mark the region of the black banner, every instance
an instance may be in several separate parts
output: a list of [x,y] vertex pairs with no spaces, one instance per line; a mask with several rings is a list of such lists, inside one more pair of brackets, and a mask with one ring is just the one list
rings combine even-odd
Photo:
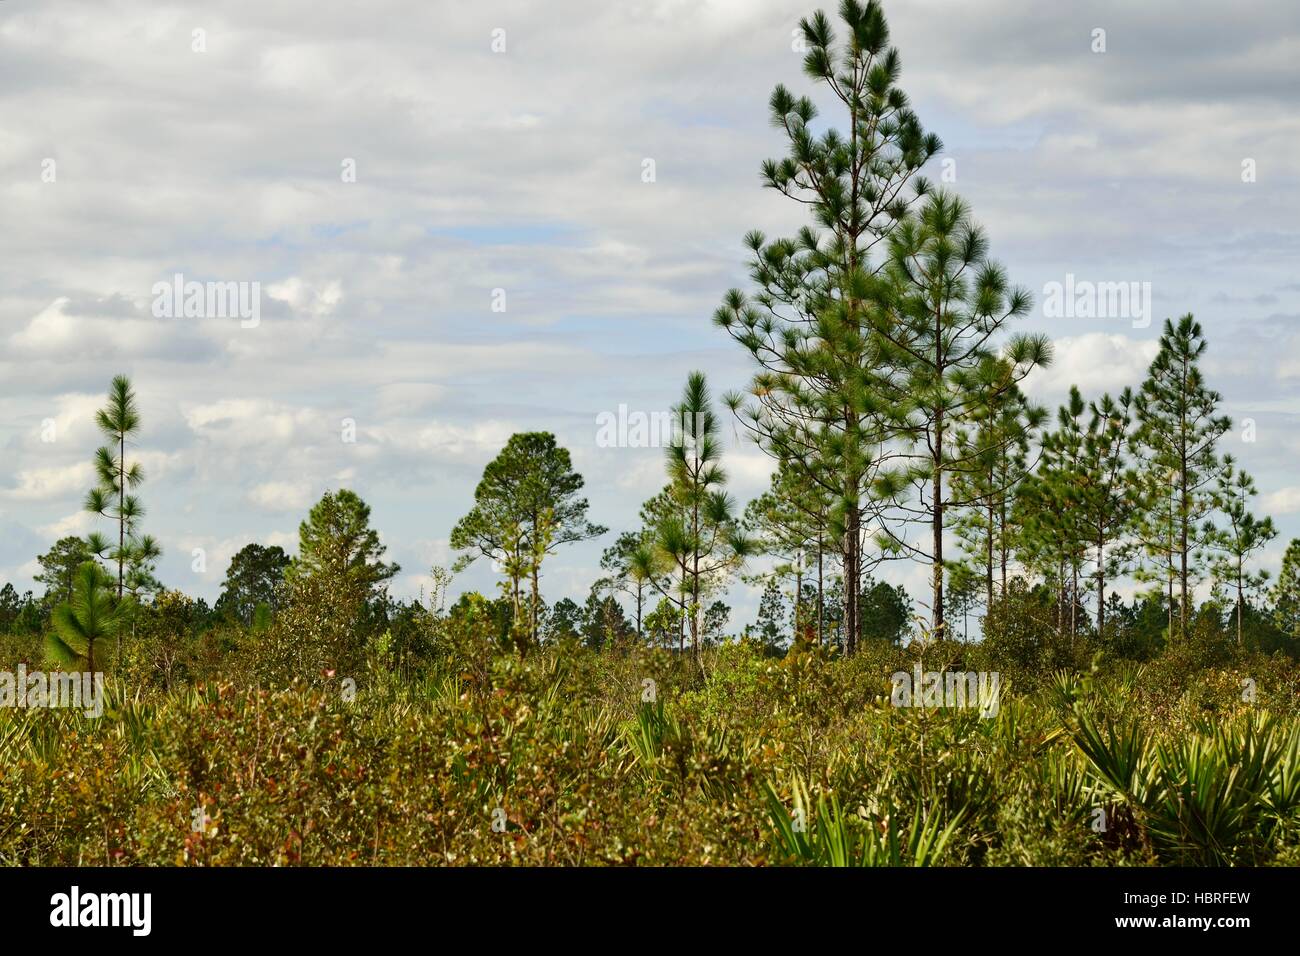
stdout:
[[419,932],[484,934],[492,943],[562,938],[648,942],[660,935],[666,946],[688,927],[691,940],[768,942],[817,930],[842,931],[847,923],[877,942],[1031,941],[1140,937],[1183,941],[1193,934],[1229,944],[1241,934],[1294,932],[1296,872],[1289,869],[910,869],[906,870],[716,869],[135,869],[0,869],[0,909],[11,939],[74,935],[134,945],[160,941],[246,942],[267,939],[343,944]]

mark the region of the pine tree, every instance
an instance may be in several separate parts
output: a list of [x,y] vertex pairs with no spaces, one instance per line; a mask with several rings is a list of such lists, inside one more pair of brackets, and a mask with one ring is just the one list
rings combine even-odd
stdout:
[[1133,421],[1131,389],[1124,389],[1117,400],[1106,394],[1090,405],[1091,417],[1084,439],[1083,453],[1076,478],[1077,489],[1073,499],[1076,520],[1090,553],[1096,589],[1098,635],[1104,634],[1107,608],[1106,583],[1128,571],[1126,536],[1131,529],[1136,503],[1137,475],[1129,465]]
[[584,609],[581,635],[587,647],[598,651],[607,647],[614,647],[623,643],[632,634],[632,628],[618,602],[610,595],[604,593],[594,586],[589,594]]
[[69,600],[55,607],[51,617],[52,631],[46,638],[46,651],[53,661],[65,665],[84,659],[87,671],[93,674],[96,669],[95,653],[97,644],[112,634],[119,634],[127,612],[127,603],[113,599],[111,578],[94,560],[80,564],[73,578],[71,596]]
[[631,596],[635,609],[635,627],[638,637],[644,637],[643,624],[643,612],[648,589],[652,589],[654,579],[663,572],[662,566],[651,535],[644,531],[638,533],[626,532],[618,536],[614,544],[603,552],[600,561],[600,567],[609,575],[597,583],[606,588],[623,592]]
[[[1106,584],[1128,570],[1128,541],[1137,502],[1135,491],[1137,479],[1130,465],[1133,419],[1131,390],[1125,389],[1117,400],[1108,394],[1086,406],[1077,387],[1072,387],[1068,404],[1058,411],[1058,429],[1045,438],[1038,473],[1027,482],[1018,517],[1022,524],[1021,539],[1027,552],[1036,553],[1038,567],[1056,581],[1062,629],[1068,612],[1080,599],[1079,576],[1091,571],[1096,597],[1098,634],[1104,630],[1107,610]],[[1070,633],[1077,632],[1077,621],[1071,618]],[[1086,426],[1082,423],[1086,411],[1089,415]]]
[[706,609],[703,617],[702,640],[705,646],[717,646],[726,639],[726,629],[731,613],[731,608],[720,600],[715,600]]
[[858,602],[864,637],[898,645],[907,632],[912,613],[911,599],[901,586],[890,585],[883,581],[876,581],[870,574],[864,581]]
[[[962,622],[962,638],[964,642],[969,640],[969,613],[976,605],[984,584],[982,575],[965,562],[952,562],[948,569],[948,583],[945,592],[946,607],[945,612],[946,619],[951,620],[961,617]],[[1005,587],[999,591],[1000,596],[1005,597]]]
[[[1205,571],[1206,551],[1213,538],[1207,522],[1217,507],[1213,484],[1221,468],[1215,451],[1218,441],[1231,427],[1230,419],[1217,413],[1222,396],[1206,386],[1198,364],[1208,347],[1201,328],[1190,313],[1176,322],[1165,320],[1158,353],[1135,401],[1138,435],[1148,481],[1146,491],[1149,515],[1142,528],[1146,554],[1157,562],[1158,572],[1169,576],[1170,591],[1177,584],[1178,634],[1185,638],[1190,617],[1193,590]],[[1171,615],[1175,601],[1171,592]]]
[[66,536],[56,541],[49,551],[36,558],[41,570],[32,580],[45,585],[44,601],[50,606],[71,600],[73,583],[77,571],[82,564],[95,557],[86,540],[75,536]]
[[[825,555],[835,547],[830,532],[829,515],[832,505],[824,490],[815,485],[809,486],[801,482],[801,470],[783,462],[771,476],[769,490],[751,501],[745,511],[744,523],[759,550],[778,559],[777,574],[794,576],[796,594],[803,595],[804,574],[816,570],[815,611],[815,632],[819,646],[824,643],[824,617]],[[800,617],[806,603],[801,597],[794,607],[794,633],[799,636],[809,627]],[[815,556],[815,565],[810,566],[810,555]]]
[[755,630],[760,641],[770,650],[778,650],[784,646],[785,596],[782,593],[779,581],[775,575],[767,578],[767,583],[761,596]]
[[539,637],[540,571],[544,558],[562,545],[598,537],[609,529],[587,521],[588,501],[579,495],[585,481],[573,470],[568,450],[557,445],[554,435],[545,431],[514,434],[496,458],[485,467],[483,477],[475,491],[475,506],[453,527],[450,542],[453,549],[465,552],[455,563],[459,571],[481,555],[499,564],[509,581],[515,622],[523,623],[520,581],[529,578],[531,598],[525,626],[518,636],[521,655]]
[[[926,135],[898,83],[900,64],[880,3],[843,0],[839,14],[847,36],[838,47],[830,21],[821,11],[799,23],[808,51],[803,64],[805,76],[824,87],[844,110],[845,129],[813,133],[817,110],[812,101],[778,85],[770,98],[771,121],[788,139],[789,155],[763,164],[764,185],[804,205],[813,221],[793,238],[769,239],[757,230],[746,236],[755,291],[751,297],[733,288],[714,317],[760,367],[746,393],[730,393],[724,400],[763,451],[798,471],[805,486],[818,488],[834,504],[828,516],[850,593],[857,593],[861,575],[864,532],[881,508],[866,494],[882,461],[884,408],[873,381],[878,363],[870,312],[877,307],[863,286],[886,265],[871,253],[929,186],[915,174],[941,148],[937,137]],[[856,607],[849,601],[845,626],[847,652],[854,652],[860,632]]]
[[982,363],[977,373],[979,399],[970,407],[967,419],[956,430],[957,458],[966,465],[953,473],[951,487],[952,507],[958,511],[953,526],[969,564],[983,566],[985,607],[993,605],[995,576],[1000,583],[999,592],[1005,595],[1012,531],[1008,524],[1010,508],[1019,486],[1032,469],[1028,456],[1033,436],[1046,419],[1046,411],[1028,402],[1018,386],[1009,383],[1015,370],[1003,360]]
[[584,623],[584,608],[569,598],[563,598],[551,608],[545,619],[545,630],[548,641],[579,637]]
[[[367,639],[383,632],[375,629],[373,611],[386,602],[388,582],[401,570],[397,564],[384,561],[386,550],[377,531],[370,526],[370,508],[353,490],[341,489],[324,493],[299,526],[298,554],[285,573],[286,598],[259,645],[255,665],[262,680],[273,682],[301,679],[316,683],[337,673],[340,677],[357,674],[365,665]],[[269,609],[261,605],[268,613],[254,612],[253,627],[260,630],[268,623]]]
[[1271,599],[1273,606],[1272,616],[1275,625],[1285,634],[1294,639],[1300,639],[1300,539],[1293,539],[1286,549],[1277,581],[1271,592]]
[[136,534],[138,523],[144,514],[143,505],[130,491],[144,482],[144,472],[139,462],[128,462],[127,446],[139,433],[141,422],[136,396],[129,380],[121,374],[111,381],[107,404],[96,413],[96,423],[107,442],[96,451],[95,468],[98,484],[87,494],[85,505],[87,511],[115,522],[117,526],[117,545],[97,533],[89,536],[88,543],[92,551],[117,565],[116,596],[120,602],[125,595],[127,570],[133,563],[140,564],[156,559],[159,553],[156,542],[139,538]]
[[687,426],[667,448],[668,495],[674,505],[658,517],[653,533],[659,550],[678,572],[683,610],[689,622],[692,652],[698,662],[704,596],[755,550],[754,544],[744,533],[734,512],[734,501],[725,493],[726,475],[721,465],[721,445],[718,422],[712,406],[704,374],[693,371],[688,377],[681,402],[674,408],[674,415]]
[[214,610],[221,614],[228,614],[250,626],[257,608],[263,604],[272,610],[279,606],[283,581],[292,559],[278,546],[264,546],[250,542],[232,557]]
[[1041,436],[1038,470],[1024,482],[1015,504],[1015,520],[1019,528],[1017,539],[1022,564],[1037,573],[1055,595],[1056,633],[1075,635],[1078,627],[1079,581],[1088,548],[1088,533],[1078,508],[1080,496],[1080,477],[1084,469],[1086,435],[1084,421],[1087,407],[1077,387],[1071,386],[1067,404],[1058,409],[1055,429]]
[[1263,587],[1269,578],[1266,570],[1252,572],[1247,567],[1252,555],[1264,548],[1277,532],[1270,517],[1258,520],[1249,510],[1249,502],[1258,492],[1249,473],[1238,471],[1232,456],[1224,456],[1215,494],[1215,506],[1224,516],[1223,527],[1207,527],[1209,545],[1216,553],[1211,562],[1211,571],[1217,581],[1231,587],[1235,593],[1235,620],[1238,645],[1242,643],[1243,618],[1244,610],[1249,595]]
[[[119,603],[129,598],[135,603],[141,593],[162,589],[152,574],[162,552],[154,537],[138,534],[138,526],[145,512],[137,496],[129,492],[144,482],[144,473],[140,463],[127,461],[127,445],[139,434],[141,419],[134,390],[126,376],[118,375],[111,381],[107,404],[96,413],[96,423],[107,443],[96,450],[95,468],[98,485],[86,495],[85,510],[117,523],[117,544],[97,532],[88,535],[87,545],[96,556],[117,564],[116,597]],[[117,651],[120,658],[124,624],[129,619],[134,633],[135,616],[134,606],[117,619]]]
[[672,538],[678,525],[685,527],[686,511],[670,484],[642,504],[639,515],[643,528],[641,533],[651,546],[654,572],[649,579],[650,586],[661,598],[651,616],[657,617],[653,630],[647,616],[646,629],[661,632],[671,615],[678,652],[684,652],[686,636],[686,613],[688,588],[685,573],[685,566],[673,557],[682,542],[664,541],[664,530]]
[[352,596],[358,601],[366,601],[379,596],[386,583],[400,571],[399,565],[382,561],[386,548],[381,542],[377,531],[370,526],[370,508],[356,493],[348,489],[341,489],[336,492],[326,492],[310,511],[307,519],[299,525],[299,554],[288,572],[292,579],[315,578],[324,583],[332,590]]
[[[962,425],[977,418],[981,410],[1001,401],[1032,369],[1051,363],[1051,345],[1044,336],[1018,334],[1009,338],[999,353],[994,344],[1009,321],[1025,314],[1031,305],[1028,293],[1010,286],[1002,269],[987,259],[988,239],[971,218],[967,205],[955,196],[940,192],[927,197],[920,210],[899,224],[889,235],[889,282],[875,288],[885,306],[873,313],[874,328],[882,345],[882,361],[891,372],[882,395],[892,412],[892,432],[901,448],[899,460],[876,481],[877,494],[891,501],[904,517],[904,529],[882,529],[881,542],[894,555],[920,559],[930,566],[932,631],[941,636],[944,626],[945,533],[948,529],[948,510],[966,503],[954,494],[954,481],[968,472],[987,450],[978,443],[957,444]],[[929,529],[929,544],[916,543],[904,530],[918,522]],[[999,445],[1005,438],[992,436]]]
[[645,636],[650,646],[669,648],[678,647],[679,651],[684,646],[682,613],[679,602],[671,596],[662,596],[652,611],[646,615],[644,623]]

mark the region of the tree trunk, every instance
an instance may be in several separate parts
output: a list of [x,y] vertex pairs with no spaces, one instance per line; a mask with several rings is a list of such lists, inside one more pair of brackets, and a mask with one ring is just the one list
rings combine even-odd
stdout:
[[1097,548],[1097,572],[1098,604],[1098,622],[1097,633],[1100,638],[1104,632],[1105,618],[1105,587],[1104,555],[1102,542],[1099,537]]
[[538,562],[534,560],[531,572],[531,597],[530,620],[530,644],[537,644],[539,637],[538,631],[539,603],[539,577]]
[[942,481],[941,472],[936,468],[932,482],[934,499],[932,517],[932,542],[933,554],[932,577],[932,632],[935,637],[942,639],[945,622],[943,604],[944,593],[943,542],[943,528]]
[[[944,637],[944,618],[943,511],[943,446],[946,421],[943,406],[935,407],[932,457],[932,550],[932,618],[933,636],[939,639]],[[937,374],[936,381],[943,382],[945,373],[942,316],[942,310],[936,301],[934,316],[934,370]]]
[[846,653],[850,656],[856,652],[859,622],[857,589],[858,585],[859,537],[858,529],[859,515],[856,499],[848,508],[844,547],[845,621],[845,635]]
[[[119,446],[119,522],[118,576],[117,591],[117,598],[120,603],[123,596],[124,574],[124,546],[125,528],[124,501],[126,473],[125,456],[125,432],[121,432]],[[120,642],[120,626],[119,628],[119,644]]]
[[[1179,618],[1181,639],[1186,639],[1189,602],[1188,527],[1190,512],[1188,477],[1188,429],[1185,410],[1180,410],[1179,441],[1180,463],[1179,478],[1180,482],[1179,495],[1180,509],[1178,517],[1178,523],[1180,535],[1180,591],[1181,601]],[[1183,389],[1186,393],[1187,371],[1187,362],[1183,361]]]
[[521,657],[525,654],[527,641],[523,639],[522,622],[521,595],[518,571],[511,571],[511,587],[512,607],[511,634],[512,640],[518,639],[518,645],[517,649]]
[[699,562],[700,558],[699,513],[699,497],[698,492],[693,496],[692,515],[692,576],[691,595],[692,599],[691,616],[691,633],[692,651],[694,659],[698,663],[699,659],[700,603],[700,581]]
[[1168,578],[1168,622],[1169,638],[1171,642],[1174,637],[1174,580],[1172,570],[1172,555],[1170,555],[1170,559]]
[[[125,454],[125,431],[119,433],[119,533],[118,566],[117,599],[119,605],[123,599],[124,589],[124,554],[125,527],[124,504],[126,473]],[[116,658],[120,665],[122,653],[122,625],[120,619],[117,626],[116,645]]]
[[[1185,640],[1187,633],[1189,602],[1188,540],[1187,523],[1185,512],[1180,518],[1181,531],[1180,544],[1180,611],[1179,615],[1180,637]],[[1186,493],[1184,492],[1184,507],[1186,507]]]
[[1006,526],[1007,522],[1006,511],[1006,498],[1005,493],[1001,500],[999,519],[1000,584],[1000,596],[1005,599],[1007,591],[1008,549]]
[[686,566],[684,561],[681,566],[681,575],[679,591],[680,596],[677,602],[679,607],[679,655],[684,655],[686,630],[686,609],[685,605],[686,599]]
[[1059,635],[1065,633],[1065,617],[1066,585],[1065,562],[1063,558],[1058,564],[1058,595],[1056,613],[1056,629]]
[[636,594],[636,628],[639,641],[644,641],[642,625],[642,616],[644,596],[644,584],[638,583]]
[[1076,637],[1078,632],[1077,619],[1077,610],[1079,602],[1078,594],[1079,592],[1079,571],[1078,564],[1074,563],[1072,566],[1070,598],[1070,613],[1071,637]]
[[1242,619],[1244,600],[1244,589],[1242,577],[1241,565],[1239,561],[1237,572],[1237,595],[1236,618],[1237,640],[1239,647],[1242,645],[1243,637]]
[[800,639],[801,633],[800,625],[801,621],[800,609],[801,605],[802,581],[802,554],[799,557],[799,565],[796,569],[796,578],[795,599],[793,611],[794,622],[793,620],[794,640],[796,641]]
[[987,553],[986,576],[986,607],[991,609],[993,601],[994,573],[994,513],[991,500],[987,508]]
[[823,549],[819,531],[818,550],[818,555],[817,614],[817,634],[819,647],[824,646],[824,607],[823,584]]

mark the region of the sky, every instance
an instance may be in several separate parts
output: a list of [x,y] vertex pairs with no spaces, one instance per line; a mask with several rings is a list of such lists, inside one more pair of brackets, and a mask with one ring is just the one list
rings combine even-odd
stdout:
[[[662,449],[601,446],[599,416],[667,411],[691,369],[706,371],[715,394],[743,387],[753,370],[744,352],[710,321],[725,291],[747,285],[744,233],[790,234],[804,223],[799,206],[760,185],[760,163],[785,154],[765,104],[777,82],[831,106],[803,76],[794,30],[814,0],[648,0],[538,3],[375,0],[366,4],[3,0],[0,14],[0,579],[29,589],[37,557],[60,536],[109,529],[81,509],[99,439],[92,419],[114,374],[131,376],[144,417],[134,454],[146,469],[144,530],[160,539],[163,584],[214,600],[231,555],[250,541],[296,549],[298,523],[325,490],[352,487],[372,506],[372,521],[402,570],[391,590],[405,599],[428,588],[430,566],[452,562],[447,540],[486,464],[516,430],[551,430],[570,452],[605,538],[563,549],[543,566],[544,597],[584,599],[602,550],[664,483]],[[1252,473],[1281,532],[1260,561],[1275,571],[1289,538],[1300,536],[1300,111],[1300,6],[1289,0],[1223,5],[1189,0],[1047,4],[1034,0],[892,0],[885,4],[907,91],[923,124],[946,144],[926,175],[963,195],[989,234],[992,254],[1036,302],[1019,328],[1051,335],[1057,360],[1026,383],[1032,398],[1054,408],[1074,383],[1090,398],[1141,382],[1166,317],[1194,312],[1210,341],[1204,369],[1235,425],[1223,446]],[[179,274],[188,282],[259,284],[259,315],[159,315],[157,286]],[[1133,283],[1150,293],[1150,309],[1093,319],[1053,306],[1053,290],[1075,282]],[[727,420],[729,488],[741,504],[764,490],[772,464]],[[758,592],[742,584],[732,589],[733,629],[752,619]],[[900,562],[880,574],[923,596],[925,569]],[[493,569],[480,562],[456,578],[452,591],[494,588]]]

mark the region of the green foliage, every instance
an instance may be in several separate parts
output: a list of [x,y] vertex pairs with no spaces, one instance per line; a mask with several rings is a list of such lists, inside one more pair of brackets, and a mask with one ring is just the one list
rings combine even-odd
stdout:
[[[539,576],[543,559],[561,545],[598,537],[608,530],[587,520],[588,501],[579,495],[585,481],[572,468],[569,452],[556,444],[555,436],[547,431],[513,434],[498,456],[487,465],[475,492],[475,506],[452,528],[450,546],[463,553],[455,565],[459,571],[481,555],[497,563],[507,576],[521,652],[539,638],[540,610]],[[520,583],[529,578],[531,598],[527,609],[523,608]]]
[[924,820],[918,807],[906,828],[892,815],[878,825],[861,810],[857,816],[842,811],[837,795],[818,795],[815,810],[810,804],[806,788],[797,777],[793,785],[793,813],[788,811],[771,785],[766,786],[770,816],[779,850],[792,859],[810,865],[840,867],[865,866],[931,866],[940,858],[961,818],[960,812],[941,830],[938,819]]
[[1230,419],[1217,413],[1222,397],[1206,385],[1198,363],[1208,348],[1201,326],[1189,313],[1177,321],[1165,320],[1158,353],[1134,402],[1138,426],[1136,436],[1144,463],[1144,508],[1139,531],[1150,566],[1138,570],[1143,579],[1172,586],[1177,595],[1177,635],[1185,636],[1192,614],[1192,592],[1206,571],[1207,551],[1215,536],[1208,520],[1217,507],[1213,484],[1221,467],[1216,444],[1231,426]]
[[[844,576],[853,594],[863,571],[862,528],[883,510],[870,488],[885,459],[895,396],[882,389],[892,375],[876,325],[882,263],[872,257],[930,190],[919,171],[940,150],[940,139],[925,132],[899,83],[901,62],[879,2],[841,4],[837,36],[829,17],[820,12],[801,21],[805,76],[827,93],[827,102],[844,105],[838,117],[822,120],[813,99],[777,85],[770,96],[770,121],[787,139],[787,156],[762,163],[763,185],[800,204],[809,220],[795,235],[770,239],[758,229],[745,236],[754,291],[729,290],[713,318],[745,351],[758,368],[746,390],[723,397],[756,444],[790,471],[802,512],[813,518],[817,536],[838,543]],[[844,607],[845,647],[852,654],[860,634],[855,601]]]
[[1098,720],[1086,712],[1076,713],[1071,735],[1087,761],[1095,788],[1121,806],[1141,827],[1141,838],[1150,842],[1160,862],[1199,866],[1257,864],[1271,856],[1274,836],[1295,830],[1300,804],[1300,728],[1266,713],[1246,714],[1219,724],[1199,724],[1195,733],[1177,739],[1153,741],[1139,721]]
[[545,636],[548,641],[554,641],[566,638],[578,638],[584,623],[584,609],[571,599],[565,598],[555,604],[546,616],[545,627]]
[[[104,716],[95,721],[70,710],[0,708],[0,864],[254,865],[597,864],[684,865],[1081,865],[1278,862],[1296,853],[1300,668],[1285,658],[1241,657],[1222,667],[1193,671],[1185,661],[1054,674],[1036,691],[1007,669],[999,714],[989,720],[968,709],[897,709],[889,705],[890,674],[918,663],[917,649],[870,642],[851,658],[806,644],[775,660],[753,641],[703,649],[700,662],[631,643],[598,652],[561,637],[522,660],[502,643],[494,605],[479,595],[413,625],[430,630],[428,657],[419,669],[398,663],[396,630],[373,629],[358,652],[355,698],[343,693],[342,671],[312,682],[265,683],[257,671],[268,635],[242,634],[213,673],[195,647],[166,683],[110,680]],[[169,591],[141,619],[142,642],[201,626],[202,608]],[[982,647],[930,641],[924,667],[981,668]],[[1248,674],[1257,682],[1258,699],[1243,702],[1240,680]],[[1096,808],[1105,809],[1109,828],[1099,833],[1089,825]],[[193,830],[194,810],[207,814],[208,826]],[[105,575],[96,588],[111,599]]]
[[[378,531],[370,527],[370,508],[356,493],[345,488],[335,492],[326,492],[312,508],[299,529],[299,554],[291,569],[291,578],[297,584],[309,578],[346,593],[353,600],[365,600],[379,595],[385,583],[401,570],[397,564],[383,563],[382,557],[387,548],[380,542]],[[257,556],[263,565],[274,565],[278,559],[274,554]],[[275,574],[267,567],[257,569],[261,577]],[[247,576],[243,567],[232,569],[241,577]]]
[[615,647],[627,644],[635,633],[618,602],[612,596],[602,595],[594,590],[589,596],[582,614],[581,636],[587,647],[597,650],[607,647]]
[[[649,534],[660,559],[676,579],[674,600],[679,604],[690,635],[692,652],[698,658],[703,635],[706,598],[724,588],[731,573],[758,549],[735,513],[735,503],[725,490],[727,477],[721,463],[721,443],[718,422],[703,372],[690,373],[679,404],[672,411],[683,425],[680,435],[666,448],[666,467],[669,483],[659,498],[644,509],[650,520]],[[663,584],[656,585],[667,594]]]
[[1300,640],[1300,539],[1293,539],[1289,544],[1284,555],[1281,570],[1276,584],[1272,592],[1274,607],[1273,618],[1276,625],[1284,634],[1295,640]]
[[[969,380],[977,395],[957,424],[951,493],[956,519],[952,524],[965,554],[964,566],[981,568],[985,607],[992,604],[996,580],[1005,593],[1009,560],[1014,543],[1014,528],[1010,520],[1016,493],[1033,469],[1029,454],[1031,441],[1046,417],[1046,411],[1029,403],[1015,381],[1016,369],[1004,359],[995,358],[978,363]],[[958,608],[970,603],[959,599]]]
[[153,537],[138,535],[138,525],[144,514],[143,505],[131,491],[144,482],[142,465],[128,460],[127,447],[139,433],[141,422],[137,399],[130,380],[119,374],[111,382],[106,405],[96,413],[95,422],[107,443],[96,451],[94,461],[97,483],[86,495],[84,509],[99,517],[108,518],[117,525],[116,542],[95,533],[88,538],[87,547],[94,555],[105,558],[117,566],[116,588],[119,601],[128,592],[135,593],[156,589],[151,573],[161,551]]
[[644,610],[648,594],[655,585],[662,591],[667,585],[661,578],[665,570],[653,542],[653,534],[646,529],[639,533],[627,532],[619,535],[614,544],[603,552],[600,561],[601,569],[609,575],[597,584],[602,587],[622,592],[632,598],[634,609],[634,624],[637,636],[643,636]]
[[912,603],[905,590],[900,586],[892,586],[882,581],[875,581],[869,574],[865,580],[859,602],[862,634],[865,639],[884,641],[891,644],[899,644],[908,631],[912,616]]
[[988,659],[1010,671],[1022,674],[1028,680],[1036,680],[1061,667],[1073,668],[1085,665],[1091,653],[1085,639],[1057,627],[1059,607],[1054,595],[1044,586],[1031,587],[1022,577],[1012,579],[1005,596],[996,598],[984,621],[984,638],[981,649]]
[[92,672],[96,670],[95,653],[98,644],[118,632],[129,611],[129,603],[117,602],[111,592],[112,582],[105,571],[94,561],[85,561],[73,577],[71,599],[55,608],[51,616],[52,632],[47,636],[46,647],[48,656],[58,664],[67,665],[85,660],[86,670]]
[[889,233],[887,282],[875,291],[882,305],[874,314],[874,327],[881,343],[883,362],[894,372],[883,386],[883,396],[891,410],[890,433],[899,443],[903,455],[876,478],[877,493],[898,506],[907,521],[927,527],[930,540],[922,544],[908,540],[903,531],[883,530],[878,541],[891,554],[916,557],[930,568],[932,629],[937,633],[944,628],[944,599],[946,510],[976,503],[998,490],[973,474],[989,469],[995,480],[1000,457],[1025,444],[1043,414],[1027,405],[1013,391],[1031,370],[1050,364],[1053,348],[1044,336],[1016,334],[999,349],[989,345],[994,335],[1030,309],[1029,293],[1010,285],[1002,268],[988,258],[988,241],[963,199],[940,191],[926,196],[918,209]]
[[290,557],[278,546],[264,546],[250,542],[232,557],[215,609],[219,613],[229,614],[246,624],[251,624],[260,606],[272,612],[280,605],[282,596],[281,589],[286,573],[291,563]]
[[56,541],[49,551],[37,558],[41,571],[33,576],[34,580],[45,585],[44,601],[50,605],[71,600],[74,579],[77,569],[85,562],[95,557],[88,543],[80,537],[66,536]]
[[756,625],[752,633],[771,653],[778,653],[787,643],[787,635],[784,624],[787,616],[785,612],[786,601],[776,577],[770,577],[766,584],[760,600]]

